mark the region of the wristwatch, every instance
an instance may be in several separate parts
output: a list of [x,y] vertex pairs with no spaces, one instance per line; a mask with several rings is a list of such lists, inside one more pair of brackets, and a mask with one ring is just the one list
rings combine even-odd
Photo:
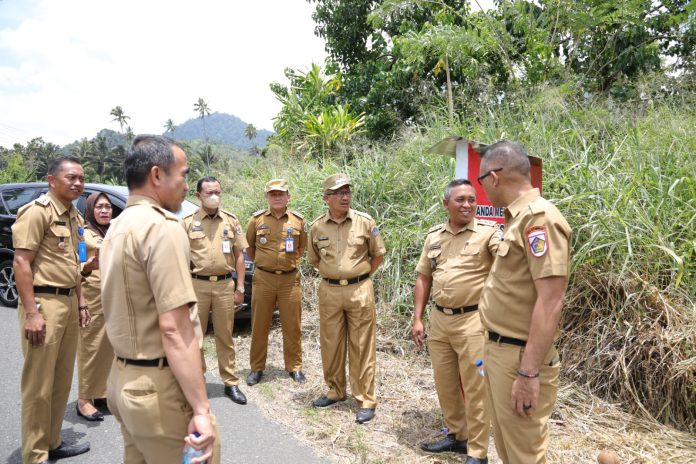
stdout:
[[238,287],[234,290],[243,294],[245,293],[245,288],[243,287]]

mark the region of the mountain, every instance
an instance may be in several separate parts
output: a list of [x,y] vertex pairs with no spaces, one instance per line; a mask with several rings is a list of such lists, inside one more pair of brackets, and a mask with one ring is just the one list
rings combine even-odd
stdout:
[[[235,116],[229,114],[216,112],[205,117],[205,132],[207,132],[208,140],[212,143],[220,143],[232,145],[241,149],[247,149],[252,147],[252,143],[245,135],[245,130],[247,123]],[[178,126],[174,132],[166,132],[162,134],[177,140],[187,141],[192,140],[205,140],[203,120],[199,118],[195,118],[187,121]],[[257,129],[257,136],[254,142],[259,149],[264,146],[268,137],[273,132],[263,129]]]

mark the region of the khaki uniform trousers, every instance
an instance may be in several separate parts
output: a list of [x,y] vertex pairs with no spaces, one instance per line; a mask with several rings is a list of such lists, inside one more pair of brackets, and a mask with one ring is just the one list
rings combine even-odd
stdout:
[[[235,375],[236,363],[236,356],[234,348],[233,333],[235,311],[234,302],[234,294],[235,286],[234,279],[230,278],[216,282],[193,279],[193,285],[198,302],[198,309],[201,328],[205,335],[208,326],[209,314],[212,310],[212,318],[219,372],[225,386],[231,386],[239,384],[239,378]],[[205,371],[205,362],[203,358],[203,366]]]
[[298,271],[284,274],[276,274],[257,269],[253,277],[252,308],[252,335],[250,351],[250,365],[251,371],[261,371],[265,369],[268,345],[268,337],[273,313],[277,303],[279,312],[283,338],[284,369],[289,372],[302,370],[301,325],[301,302],[300,275]]
[[21,344],[24,358],[21,382],[22,458],[24,464],[34,464],[47,460],[49,449],[54,449],[61,445],[61,430],[72,381],[79,327],[78,317],[78,302],[76,296],[65,296],[37,294],[36,301],[41,304],[40,312],[44,316],[46,324],[46,337],[43,345],[36,347],[30,346],[24,335],[25,310],[20,300],[18,312]]
[[[108,407],[120,424],[124,445],[123,464],[181,464],[185,445],[184,438],[188,433],[188,425],[193,415],[193,411],[186,399],[174,375],[169,367],[157,367],[126,365],[122,361],[113,360],[108,387]],[[221,460],[219,435],[214,417],[211,415],[216,438],[213,459],[207,462],[213,464],[219,464]]]
[[350,388],[360,408],[376,408],[375,386],[376,352],[376,315],[372,280],[368,279],[356,284],[344,286],[330,284],[322,279],[319,290],[320,316],[320,344],[324,379],[330,390],[326,396],[334,400],[342,400],[346,398],[346,343],[348,348]]
[[513,410],[511,404],[511,395],[512,385],[517,377],[516,371],[519,367],[524,352],[524,348],[509,344],[486,341],[485,346],[484,363],[488,390],[491,403],[496,449],[501,460],[506,464],[543,464],[547,462],[546,453],[549,443],[548,419],[553,411],[558,392],[560,364],[558,354],[554,346],[547,354],[540,372],[540,389],[537,408],[531,417],[522,417]]
[[484,341],[483,330],[478,311],[454,315],[447,315],[434,308],[430,314],[430,327],[428,339],[428,348],[431,356],[437,393],[445,422],[449,432],[456,435],[457,440],[468,440],[468,455],[482,459],[487,457],[490,429],[490,416],[485,381],[475,364],[477,359],[483,359],[483,349]]
[[79,329],[79,336],[77,356],[78,363],[78,384],[79,398],[88,399],[105,398],[107,381],[114,355],[113,350],[106,334],[104,317],[99,296],[91,299],[88,294],[87,302],[91,318],[91,325]]

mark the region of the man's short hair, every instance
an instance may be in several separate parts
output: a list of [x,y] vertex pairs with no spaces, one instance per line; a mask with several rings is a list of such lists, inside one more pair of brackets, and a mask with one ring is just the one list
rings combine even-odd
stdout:
[[127,184],[130,189],[137,188],[143,186],[153,166],[158,166],[168,174],[171,167],[175,160],[172,148],[174,146],[181,148],[177,143],[170,139],[162,136],[145,134],[136,136],[129,149],[124,164],[124,171]]
[[452,190],[456,187],[462,185],[466,185],[473,186],[471,182],[469,180],[465,179],[456,179],[452,181],[446,186],[446,187],[444,191],[444,197],[447,201],[450,198]]
[[502,140],[484,148],[481,154],[482,158],[482,162],[489,166],[492,164],[496,167],[502,167],[508,172],[516,173],[525,177],[530,177],[531,168],[527,152],[521,144],[512,141]]
[[196,190],[197,192],[201,192],[203,184],[207,182],[215,182],[219,183],[219,180],[212,176],[205,176],[198,180]]
[[62,170],[64,163],[70,162],[78,164],[81,164],[78,158],[74,156],[70,155],[64,155],[49,161],[47,171],[47,175],[55,175]]

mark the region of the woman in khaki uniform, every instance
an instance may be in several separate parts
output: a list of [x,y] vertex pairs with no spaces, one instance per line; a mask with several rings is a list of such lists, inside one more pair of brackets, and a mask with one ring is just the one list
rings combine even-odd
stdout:
[[112,205],[107,195],[103,193],[93,193],[86,199],[84,239],[87,245],[88,259],[81,271],[83,292],[92,316],[92,324],[81,329],[78,341],[78,379],[79,397],[76,404],[77,414],[89,421],[103,421],[103,414],[95,406],[92,401],[97,400],[103,403],[106,396],[106,384],[114,354],[106,335],[101,302],[101,281],[99,269],[99,248],[109,226],[112,216]]

